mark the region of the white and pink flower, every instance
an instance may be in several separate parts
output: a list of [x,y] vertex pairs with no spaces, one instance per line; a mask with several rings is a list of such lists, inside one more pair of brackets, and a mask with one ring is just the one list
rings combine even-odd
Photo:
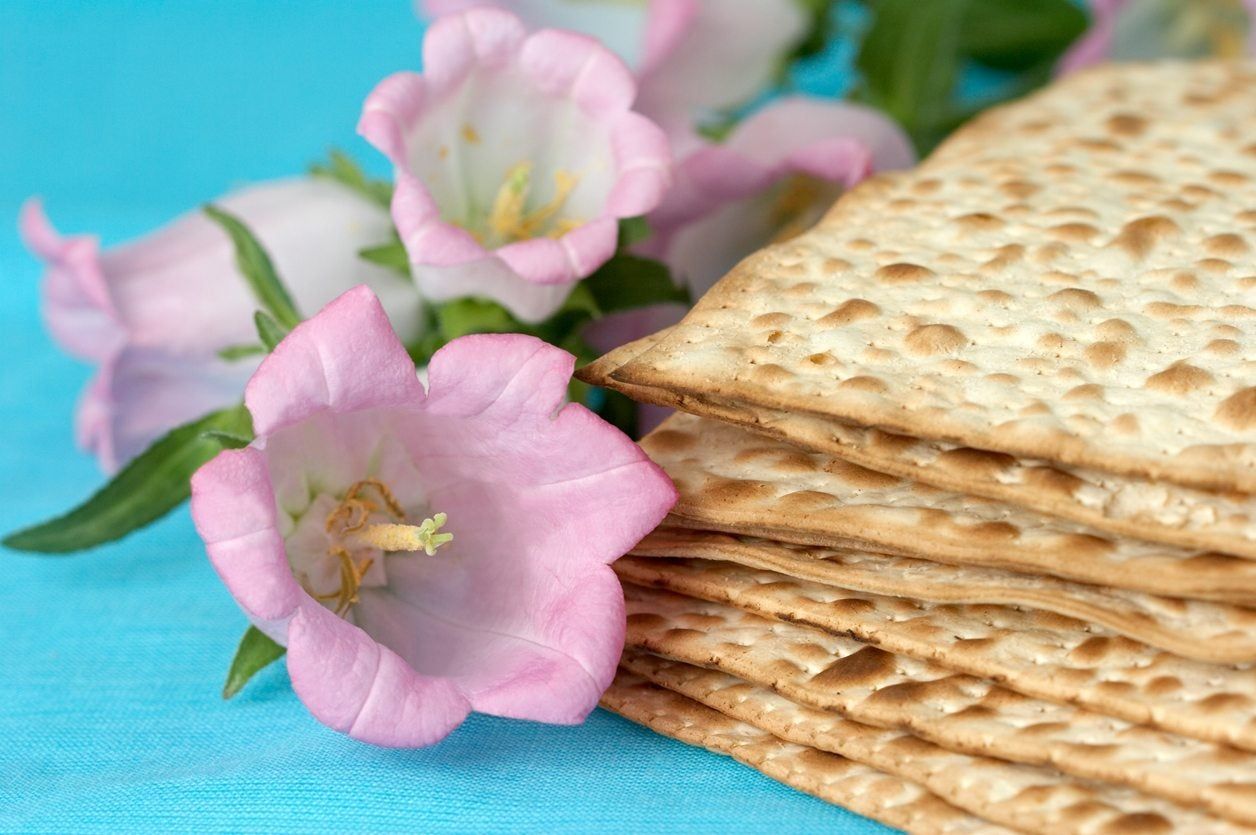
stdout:
[[688,146],[694,125],[716,112],[743,104],[769,87],[788,54],[806,35],[807,18],[798,0],[553,0],[421,0],[420,9],[428,18],[450,14],[475,6],[493,5],[516,12],[530,28],[552,27],[573,30],[595,37],[617,53],[636,74],[640,87],[637,109],[667,129],[679,148]]
[[1101,0],[1090,0],[1093,17],[1091,27],[1059,61],[1058,72],[1067,73],[1110,60],[1121,61],[1151,60],[1169,58],[1188,58],[1256,56],[1256,0]]
[[[137,241],[103,251],[94,235],[60,236],[50,224],[39,202],[32,200],[22,209],[20,228],[29,248],[45,261],[44,312],[49,330],[66,351],[100,366],[81,399],[77,418],[77,439],[112,472],[170,429],[237,401],[261,356],[225,361],[218,354],[225,348],[258,342],[252,316],[258,305],[236,267],[233,246],[225,232],[197,211]],[[392,232],[388,212],[338,183],[320,179],[294,179],[264,184],[226,195],[217,204],[240,217],[265,246],[301,309],[314,310],[354,285],[366,282],[378,291],[400,332],[410,339],[420,335],[423,305],[413,287],[394,273],[359,259],[358,250],[389,242]]]
[[643,253],[666,261],[677,279],[690,287],[695,297],[705,292],[744,257],[774,241],[785,240],[809,228],[842,192],[876,171],[909,167],[916,159],[911,144],[901,129],[879,112],[859,105],[789,96],[774,101],[740,123],[724,143],[707,145],[691,153],[678,163],[676,183],[661,206],[648,217],[654,233],[642,246]]
[[431,358],[426,392],[382,308],[367,289],[358,287],[294,330],[260,366],[245,392],[257,439],[246,449],[224,452],[199,470],[192,480],[192,514],[217,572],[253,624],[287,649],[287,664],[296,693],[320,722],[363,741],[388,746],[423,746],[443,738],[472,711],[554,723],[578,723],[590,712],[614,674],[625,631],[622,591],[610,564],[656,525],[676,499],[672,484],[633,442],[580,405],[563,403],[574,361],[569,354],[528,336],[471,335],[451,342]]
[[385,79],[366,101],[358,130],[394,163],[396,186],[392,212],[421,292],[435,301],[476,295],[496,300],[525,322],[542,321],[560,306],[576,282],[592,273],[615,253],[619,219],[645,214],[657,205],[670,184],[670,157],[666,137],[656,125],[631,109],[637,90],[632,74],[614,54],[589,37],[568,31],[544,30],[529,35],[518,17],[497,9],[477,8],[439,19],[428,30],[423,43],[423,74],[402,72]]

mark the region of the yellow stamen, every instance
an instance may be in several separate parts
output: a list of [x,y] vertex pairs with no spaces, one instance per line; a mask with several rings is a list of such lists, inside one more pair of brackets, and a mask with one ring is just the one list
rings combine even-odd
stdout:
[[[562,209],[579,179],[567,171],[560,170],[555,173],[555,196],[547,203],[529,212],[526,206],[532,190],[533,163],[526,161],[513,166],[508,172],[494,199],[487,221],[489,229],[497,239],[510,242],[536,237],[550,224]],[[558,236],[579,226],[580,222],[573,219],[560,219],[545,233],[550,236]]]
[[439,547],[453,540],[453,535],[449,533],[438,533],[447,520],[447,514],[439,513],[433,517],[426,519],[419,525],[384,523],[370,525],[352,535],[348,542],[361,547],[369,547],[391,552],[412,552],[422,550],[429,556],[434,555]]
[[[336,614],[343,616],[359,601],[359,591],[367,573],[374,563],[372,557],[355,558],[354,550],[373,549],[389,552],[410,552],[423,550],[427,555],[434,555],[437,549],[453,540],[453,534],[439,532],[447,520],[447,514],[439,513],[417,525],[404,524],[405,512],[387,485],[376,479],[365,479],[350,486],[341,502],[326,517],[325,528],[333,542],[327,553],[338,560],[339,584],[335,591],[323,593],[310,592],[313,597],[321,601],[334,601]],[[399,521],[395,523],[370,523],[371,515],[381,513]]]
[[358,591],[365,575],[374,562],[370,557],[360,561],[355,561],[345,547],[333,546],[329,552],[340,560],[340,587],[334,592],[312,595],[315,599],[327,601],[336,600],[335,613],[342,616],[354,605],[359,602]]
[[473,126],[466,122],[461,129],[461,134],[464,140],[471,144],[478,144],[481,140],[480,136]]

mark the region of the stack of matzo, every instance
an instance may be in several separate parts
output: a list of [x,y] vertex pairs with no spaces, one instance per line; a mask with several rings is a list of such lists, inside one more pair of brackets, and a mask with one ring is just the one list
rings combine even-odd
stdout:
[[668,523],[617,565],[629,595],[629,645],[605,705],[664,733],[723,752],[792,785],[904,829],[923,832],[1227,832],[1256,827],[1256,334],[1256,66],[1175,64],[1101,68],[980,118],[914,171],[874,179],[846,195],[813,231],[750,257],[719,283],[677,327],[617,351],[585,370],[584,379],[682,410],[642,442],[682,493]]

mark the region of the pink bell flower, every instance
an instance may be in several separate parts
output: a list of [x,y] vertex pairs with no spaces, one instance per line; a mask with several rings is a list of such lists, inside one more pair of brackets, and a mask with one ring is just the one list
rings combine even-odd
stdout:
[[380,305],[368,289],[357,287],[296,328],[261,365],[245,391],[257,437],[248,448],[220,453],[192,479],[192,514],[216,571],[253,624],[287,649],[287,665],[296,694],[319,721],[356,739],[385,746],[420,746],[437,742],[473,711],[560,724],[583,721],[613,676],[626,628],[622,591],[610,564],[659,523],[677,497],[669,479],[628,438],[578,404],[563,404],[574,360],[561,350],[523,335],[477,335],[454,340],[432,356],[426,392]]
[[772,102],[738,124],[725,142],[698,148],[678,163],[676,184],[649,220],[654,234],[641,245],[642,253],[666,261],[677,280],[689,286],[696,299],[745,257],[769,243],[787,239],[810,228],[842,193],[875,171],[909,167],[916,159],[910,141],[898,126],[876,110],[854,104],[790,96]]
[[1065,54],[1058,63],[1057,74],[1064,74],[1107,61],[1140,61],[1170,58],[1188,58],[1256,56],[1256,0],[1091,0],[1090,5],[1093,17],[1090,28]]
[[[258,306],[235,263],[234,247],[224,231],[197,211],[139,240],[103,251],[94,235],[61,236],[53,228],[36,199],[23,206],[19,226],[29,248],[46,263],[43,306],[48,330],[67,352],[100,366],[81,398],[75,426],[79,444],[96,455],[105,471],[114,471],[172,428],[239,401],[244,385],[259,363],[261,355],[227,361],[218,356],[222,349],[258,342],[252,316]],[[387,243],[392,233],[389,213],[340,184],[322,179],[294,179],[267,183],[226,195],[217,204],[240,217],[263,243],[301,310],[314,311],[353,285],[367,282],[379,292],[399,331],[409,339],[420,335],[423,307],[415,288],[395,273],[360,259],[359,249]]]
[[706,116],[745,103],[770,86],[784,59],[806,34],[807,20],[799,0],[644,0],[637,2],[610,0],[425,0],[417,5],[425,16],[438,17],[476,6],[494,5],[516,12],[530,28],[551,27],[574,30],[595,37],[619,55],[636,75],[640,85],[637,109],[667,129],[679,150],[694,138],[691,128]]
[[422,294],[436,302],[466,296],[486,297],[501,303],[522,321],[540,322],[559,308],[574,284],[606,262],[615,251],[619,219],[645,214],[658,204],[670,183],[670,153],[665,135],[654,123],[630,109],[637,92],[635,80],[619,58],[591,38],[568,31],[544,30],[529,35],[518,17],[498,9],[478,8],[439,19],[427,31],[423,45],[423,74],[403,71],[384,80],[367,98],[358,131],[394,162],[396,189],[391,211]]

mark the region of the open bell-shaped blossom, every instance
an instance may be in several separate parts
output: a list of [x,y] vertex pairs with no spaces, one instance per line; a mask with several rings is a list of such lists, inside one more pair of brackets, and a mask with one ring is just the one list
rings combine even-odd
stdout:
[[744,258],[763,246],[795,236],[812,226],[841,193],[876,171],[909,167],[916,159],[910,142],[901,129],[878,111],[854,104],[788,96],[770,103],[740,123],[723,143],[707,145],[691,153],[678,163],[676,183],[663,204],[648,218],[654,234],[641,245],[641,252],[667,262],[677,280],[687,284],[697,298]]
[[1256,56],[1256,0],[1091,0],[1090,5],[1093,17],[1090,28],[1061,58],[1057,70],[1061,75],[1106,61],[1140,61],[1170,58],[1236,58],[1245,55]]
[[596,38],[616,52],[637,75],[640,87],[637,109],[665,127],[680,150],[693,138],[692,126],[708,114],[745,103],[769,87],[786,56],[806,35],[807,19],[800,0],[643,0],[634,3],[621,0],[420,0],[419,10],[430,18],[453,13],[475,6],[494,5],[516,12],[530,28],[553,27],[578,31]]
[[453,340],[430,359],[427,392],[379,304],[367,289],[357,287],[296,328],[261,365],[245,392],[257,436],[248,448],[220,453],[192,479],[192,514],[216,571],[253,624],[287,648],[287,665],[296,694],[320,722],[360,740],[386,746],[421,746],[440,740],[471,711],[555,723],[578,723],[592,710],[614,673],[626,629],[622,591],[610,564],[659,523],[677,497],[669,479],[627,437],[578,404],[563,405],[574,357],[529,336],[477,335]]
[[[36,199],[24,205],[19,225],[29,248],[47,264],[42,301],[48,330],[67,352],[100,366],[81,398],[76,421],[79,444],[96,455],[106,471],[115,470],[173,427],[239,401],[246,382],[260,361],[260,354],[227,361],[218,356],[223,349],[258,342],[252,316],[258,305],[236,267],[233,245],[225,232],[199,212],[190,213],[142,239],[104,250],[93,235],[60,236]],[[390,271],[360,259],[358,250],[390,241],[391,222],[387,211],[338,183],[320,179],[290,179],[258,185],[223,196],[217,204],[240,217],[267,249],[300,309],[315,310],[352,286],[366,282],[378,291],[399,331],[409,339],[420,335],[423,305],[413,287]]]
[[422,293],[435,301],[475,295],[496,300],[525,322],[541,321],[559,308],[576,282],[592,273],[615,253],[619,219],[642,215],[657,206],[670,183],[670,156],[666,137],[656,125],[631,109],[638,88],[624,62],[592,38],[569,31],[543,30],[529,35],[520,19],[500,9],[476,8],[435,21],[423,41],[423,74],[402,72],[385,79],[366,100],[358,131],[394,162],[396,189],[391,211]]

